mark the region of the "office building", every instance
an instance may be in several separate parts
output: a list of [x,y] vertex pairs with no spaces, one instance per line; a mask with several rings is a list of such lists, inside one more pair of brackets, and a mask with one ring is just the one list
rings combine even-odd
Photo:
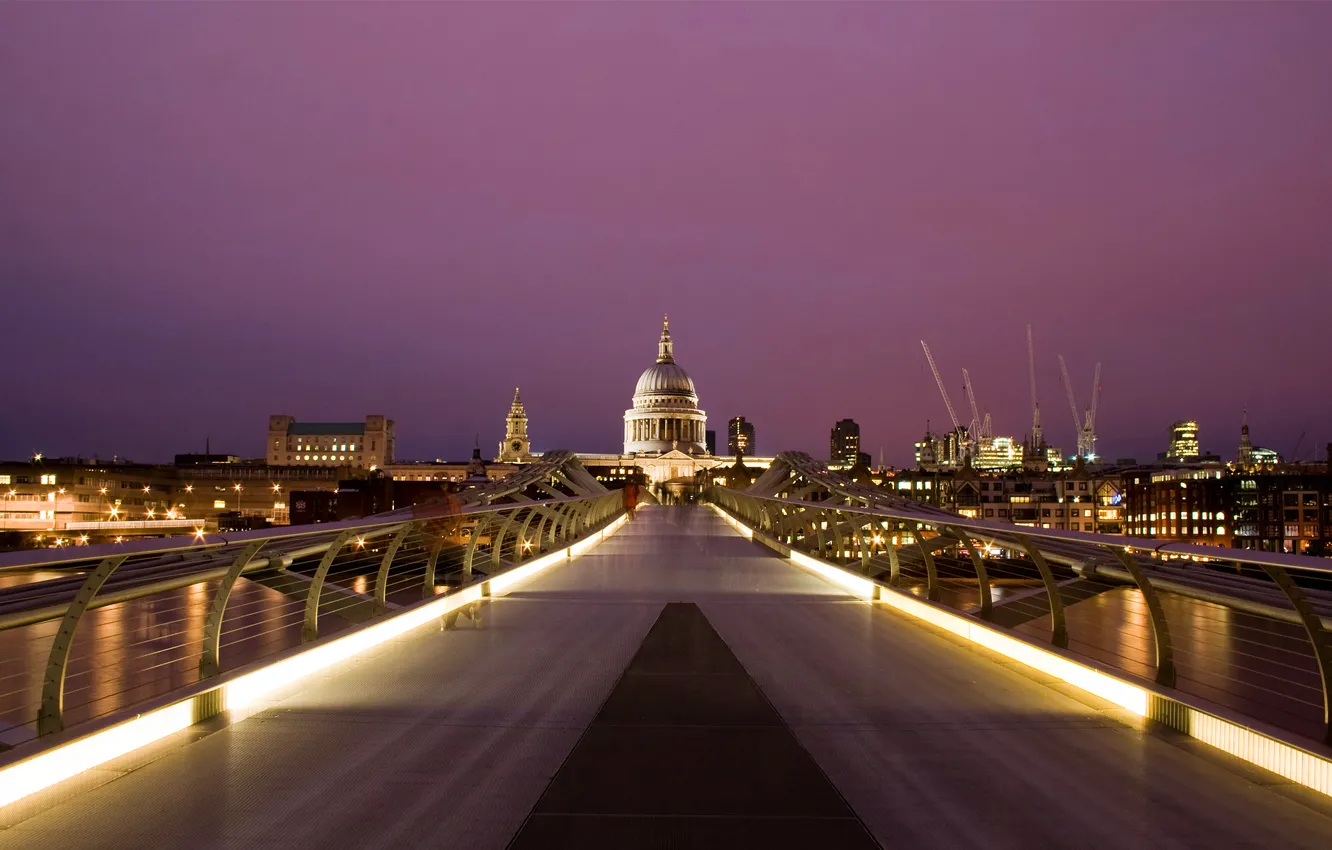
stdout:
[[860,430],[858,424],[853,420],[848,418],[837,421],[830,432],[830,467],[836,469],[850,469],[856,465],[860,457]]
[[755,445],[755,433],[753,424],[748,422],[743,416],[737,416],[728,421],[728,455],[734,456],[739,455],[752,456],[757,453]]
[[1168,461],[1181,461],[1196,460],[1200,454],[1197,421],[1183,420],[1172,424],[1170,428],[1170,439],[1169,448],[1163,457]]
[[395,422],[382,415],[367,416],[364,422],[299,422],[289,415],[272,415],[269,423],[266,458],[269,466],[297,466],[335,468],[374,469],[395,462]]

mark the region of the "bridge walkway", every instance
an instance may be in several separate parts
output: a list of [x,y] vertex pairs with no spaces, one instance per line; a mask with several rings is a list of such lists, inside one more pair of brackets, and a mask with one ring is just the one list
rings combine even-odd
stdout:
[[83,792],[55,803],[45,792],[14,805],[0,828],[0,848],[15,847],[542,846],[825,846],[1181,846],[1332,847],[1332,808],[1325,799],[1197,743],[1133,725],[1092,698],[878,607],[871,608],[736,535],[706,508],[647,508],[618,534],[577,561],[549,570],[450,629],[418,630],[309,682],[243,722],[182,737],[85,775]]

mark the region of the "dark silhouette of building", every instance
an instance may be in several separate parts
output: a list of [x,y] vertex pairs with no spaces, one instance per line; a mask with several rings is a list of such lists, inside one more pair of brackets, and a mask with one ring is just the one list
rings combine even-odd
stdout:
[[728,454],[732,456],[752,456],[756,455],[754,426],[742,416],[737,416],[728,421]]
[[716,434],[715,430],[705,430],[705,444],[708,455],[716,455]]
[[847,418],[838,421],[832,428],[830,439],[830,466],[840,469],[849,469],[855,466],[860,458],[860,432],[858,424],[852,419]]

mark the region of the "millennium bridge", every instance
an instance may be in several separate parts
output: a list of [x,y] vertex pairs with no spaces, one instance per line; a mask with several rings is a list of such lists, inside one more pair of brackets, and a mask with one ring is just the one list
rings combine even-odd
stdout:
[[1332,569],[1321,559],[995,524],[950,513],[856,484],[800,453],[785,453],[747,490],[710,489],[696,505],[627,507],[621,492],[605,490],[568,452],[550,452],[518,473],[437,504],[339,523],[0,555],[0,847],[334,846],[573,847],[1332,846],[1332,740],[1329,736],[1329,683],[1332,679]]

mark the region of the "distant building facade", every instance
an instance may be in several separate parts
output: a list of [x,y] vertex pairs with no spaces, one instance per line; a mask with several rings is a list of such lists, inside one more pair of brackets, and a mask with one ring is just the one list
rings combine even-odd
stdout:
[[1161,540],[1277,552],[1327,555],[1332,549],[1332,478],[1321,464],[1283,466],[1259,471],[1204,469],[1145,470],[1125,483],[1129,535]]
[[860,430],[858,425],[854,420],[847,418],[835,423],[830,434],[830,467],[837,469],[849,469],[855,466],[860,459]]
[[1167,461],[1184,461],[1196,459],[1200,456],[1200,449],[1197,422],[1192,420],[1181,420],[1172,424],[1170,428],[1170,438],[1169,447],[1164,456]]
[[752,456],[757,453],[754,426],[742,416],[737,416],[728,421],[728,455],[733,456],[739,455]]
[[290,415],[274,415],[270,417],[266,456],[269,465],[364,469],[378,468],[395,461],[395,422],[382,415],[367,416],[364,422],[299,422]]

